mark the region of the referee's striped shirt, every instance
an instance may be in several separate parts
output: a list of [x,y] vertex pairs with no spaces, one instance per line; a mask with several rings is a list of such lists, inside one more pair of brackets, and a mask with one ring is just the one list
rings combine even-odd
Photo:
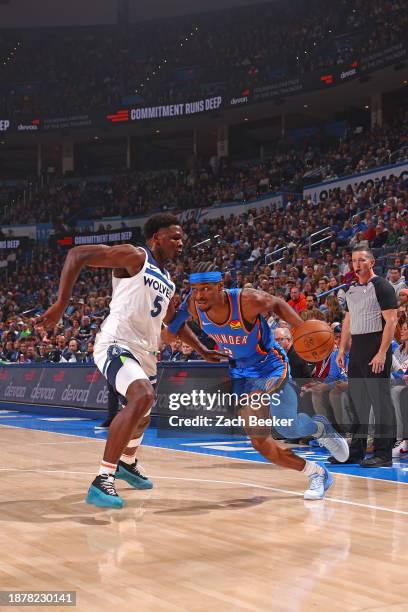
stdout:
[[381,277],[375,276],[366,284],[352,283],[346,292],[346,310],[350,315],[350,329],[351,335],[358,335],[382,332],[386,322],[382,316],[382,311],[392,309],[397,309],[398,305],[395,292],[391,284],[385,279]]

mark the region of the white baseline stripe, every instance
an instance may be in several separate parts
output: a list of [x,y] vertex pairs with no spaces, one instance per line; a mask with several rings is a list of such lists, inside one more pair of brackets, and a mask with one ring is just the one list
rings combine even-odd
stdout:
[[[165,476],[157,476],[151,476],[152,479],[171,480],[193,482],[229,485],[234,486],[240,486],[248,488],[253,488],[280,493],[284,493],[290,495],[303,498],[303,493],[293,491],[264,485],[259,485],[254,483],[218,480],[216,479],[201,479],[181,477]],[[404,515],[408,515],[408,511],[399,510],[376,505],[366,504],[330,497],[326,497],[324,501],[354,506],[373,510],[377,510]],[[0,468],[0,471],[7,472],[16,472],[46,474],[87,475],[94,475],[96,472],[83,472],[59,470],[41,470],[14,468]],[[318,503],[320,499],[315,502]]]
[[[179,449],[175,449],[145,444],[142,444],[142,447],[164,450],[174,452],[188,453],[212,458],[217,457],[222,459],[247,462],[257,466],[263,466],[269,469],[273,464],[265,462],[259,462],[237,457],[230,457],[223,455],[218,455],[188,450]],[[57,432],[53,432],[42,429],[27,428],[9,425],[0,425],[0,429],[26,429],[30,431],[38,431],[49,434],[80,438],[86,440],[92,440],[98,442],[106,442],[106,439],[101,439],[73,434]],[[408,482],[398,481],[391,480],[366,476],[362,476],[354,474],[348,474],[335,472],[331,472],[332,475],[339,476],[362,478],[362,479],[378,481],[396,485],[408,485]]]

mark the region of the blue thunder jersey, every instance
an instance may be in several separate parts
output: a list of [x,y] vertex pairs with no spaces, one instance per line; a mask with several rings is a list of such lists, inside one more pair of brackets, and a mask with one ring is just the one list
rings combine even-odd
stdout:
[[224,290],[229,300],[230,313],[227,321],[222,326],[215,323],[196,305],[197,312],[202,330],[216,342],[220,349],[230,357],[230,374],[232,378],[274,378],[283,380],[289,373],[289,366],[286,354],[280,346],[275,342],[272,332],[263,316],[258,314],[255,324],[251,325],[243,319],[241,305],[242,291],[238,289]]

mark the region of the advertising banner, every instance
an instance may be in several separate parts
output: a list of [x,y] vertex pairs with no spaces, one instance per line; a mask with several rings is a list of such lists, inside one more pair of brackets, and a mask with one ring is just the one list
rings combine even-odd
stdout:
[[16,250],[22,248],[24,248],[28,246],[29,239],[26,237],[13,237],[11,238],[0,238],[0,251],[5,250]]
[[57,245],[69,248],[76,246],[83,245],[113,244],[118,243],[139,243],[141,240],[141,233],[139,228],[127,228],[125,229],[90,233],[78,234],[61,234],[51,235],[49,238],[50,242],[53,246]]
[[48,366],[28,365],[23,366],[13,365],[0,366],[0,401],[34,404],[89,408],[99,409],[107,406],[108,394],[106,382],[98,370],[91,366],[62,366],[46,364]]
[[[21,404],[30,404],[99,409],[107,408],[108,398],[108,391],[106,380],[94,366],[70,364],[28,364],[26,365],[0,365],[0,402],[15,402]],[[163,362],[158,364],[159,374],[158,378],[159,382],[156,390],[158,401],[153,413],[163,412],[167,410],[168,398],[172,391],[176,393],[191,392],[194,388],[209,389],[218,384],[224,384],[228,373],[227,365],[211,365],[200,363],[167,364]]]
[[231,203],[222,205],[205,208],[191,209],[183,212],[179,214],[179,219],[181,224],[193,220],[198,223],[211,219],[215,219],[223,216],[227,218],[231,215],[240,215],[250,210],[259,210],[262,208],[266,208],[270,210],[280,210],[284,207],[285,201],[285,194],[278,193],[264,198],[248,202]]
[[321,200],[326,200],[329,196],[331,191],[335,189],[345,189],[349,186],[356,187],[362,184],[365,185],[373,184],[375,180],[379,180],[393,176],[400,177],[404,177],[408,176],[408,163],[403,163],[399,164],[386,166],[369,171],[356,175],[352,175],[323,183],[308,186],[304,191],[303,196],[304,199],[311,199],[316,204]]
[[[110,112],[96,112],[54,117],[34,117],[23,120],[0,116],[0,135],[5,132],[26,133],[47,132],[68,129],[76,129],[94,127],[103,127],[109,124],[127,124],[181,117],[190,117],[200,114],[272,99],[284,98],[298,94],[332,87],[402,61],[408,56],[408,48],[405,41],[366,56],[356,57],[351,61],[324,71],[315,72],[298,76],[287,76],[251,89],[247,87],[240,91],[232,90],[226,95],[220,95],[170,104],[163,104],[143,106],[121,107]],[[220,92],[226,84],[220,84]]]

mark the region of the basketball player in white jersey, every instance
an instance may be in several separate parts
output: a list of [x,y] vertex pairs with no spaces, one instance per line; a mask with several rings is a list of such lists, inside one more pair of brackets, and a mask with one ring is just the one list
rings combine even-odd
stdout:
[[[151,488],[151,482],[143,484],[143,477],[138,470],[135,455],[149,421],[150,412],[155,398],[154,385],[157,375],[156,367],[162,324],[172,320],[176,312],[172,300],[176,288],[164,266],[167,259],[175,260],[182,252],[182,230],[176,217],[170,214],[158,214],[150,218],[143,227],[147,245],[143,248],[127,244],[109,247],[104,245],[78,246],[69,251],[62,270],[57,300],[40,319],[48,326],[54,326],[61,318],[69,303],[73,287],[82,269],[87,266],[113,269],[113,289],[109,315],[103,323],[95,343],[94,358],[98,368],[117,392],[126,399],[126,404],[113,420],[111,424],[100,470],[89,489],[86,501],[99,507],[121,508],[124,502],[115,489],[115,477],[125,480],[135,488]],[[224,355],[206,348],[187,331],[186,339],[203,358],[209,361],[217,361]]]

